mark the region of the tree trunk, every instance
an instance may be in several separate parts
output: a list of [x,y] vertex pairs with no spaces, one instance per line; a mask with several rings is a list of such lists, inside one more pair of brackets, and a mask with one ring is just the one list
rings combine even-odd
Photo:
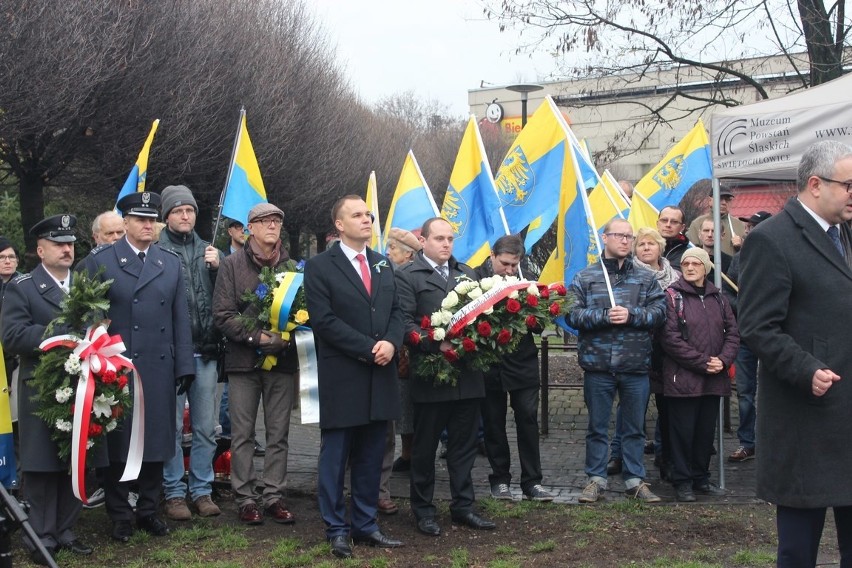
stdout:
[[301,227],[297,227],[292,230],[288,231],[289,249],[289,254],[292,259],[296,260],[300,260],[302,257],[300,247],[300,241]]
[[816,86],[841,76],[842,70],[840,55],[835,48],[830,21],[822,0],[798,0],[798,5],[810,61],[810,70],[811,86]]
[[24,267],[28,273],[39,261],[35,253],[37,239],[29,234],[29,230],[44,217],[44,181],[39,173],[28,173],[20,177],[19,186],[19,193],[21,213],[21,218],[26,248],[24,256]]
[[324,252],[327,248],[327,240],[326,242],[327,233],[323,232],[316,233],[317,250],[317,254]]

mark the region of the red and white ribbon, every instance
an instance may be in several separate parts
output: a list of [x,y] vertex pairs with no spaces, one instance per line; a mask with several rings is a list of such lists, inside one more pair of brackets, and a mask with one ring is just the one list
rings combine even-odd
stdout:
[[144,445],[144,401],[141,382],[139,375],[130,359],[120,354],[127,350],[119,335],[110,336],[104,324],[88,327],[83,340],[71,335],[54,336],[41,343],[39,347],[43,352],[59,346],[73,348],[73,354],[80,358],[81,371],[77,386],[73,419],[71,459],[72,486],[74,495],[84,503],[87,503],[85,484],[86,457],[95,388],[95,375],[99,376],[108,371],[117,373],[123,369],[130,369],[134,383],[134,393],[130,443],[126,464],[121,481],[136,479],[141,468]]
[[512,284],[498,284],[482,294],[480,297],[470,302],[454,313],[449,323],[448,329],[450,334],[455,334],[461,331],[464,327],[489,308],[493,306],[503,299],[507,297],[514,291],[524,289],[535,282],[523,280]]

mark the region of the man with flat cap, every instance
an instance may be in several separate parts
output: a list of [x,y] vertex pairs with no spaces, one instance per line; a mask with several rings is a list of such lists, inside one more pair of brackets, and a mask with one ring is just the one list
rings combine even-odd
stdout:
[[[246,291],[255,291],[258,286],[260,272],[265,267],[278,271],[296,271],[295,265],[290,259],[280,237],[284,213],[271,203],[259,203],[249,211],[248,220],[249,237],[244,247],[224,259],[219,269],[213,295],[213,311],[214,323],[226,337],[225,370],[229,378],[229,398],[231,425],[231,483],[240,521],[247,525],[260,525],[266,516],[281,524],[295,523],[295,515],[288,510],[284,497],[286,484],[290,417],[296,394],[296,376],[298,360],[294,343],[283,340],[280,334],[257,326],[245,325],[239,314],[257,315],[242,297]],[[259,404],[263,402],[267,444],[262,483],[258,479],[254,462],[255,451],[254,436]],[[269,371],[257,367],[259,353],[277,356],[277,362]],[[258,507],[258,498],[263,506]]]
[[[109,290],[109,334],[119,334],[127,348],[125,354],[132,359],[142,382],[144,397],[144,452],[138,480],[139,492],[135,517],[137,527],[156,536],[168,535],[169,528],[156,514],[163,484],[163,464],[174,455],[176,430],[176,386],[180,395],[184,393],[194,377],[195,365],[185,285],[178,256],[152,243],[161,199],[156,193],[138,192],[123,197],[116,205],[124,217],[125,236],[112,244],[95,248],[81,264],[92,276],[102,269],[100,279],[114,281]],[[106,509],[113,524],[112,537],[126,543],[132,537],[134,512],[128,501],[129,483],[120,481],[130,449],[131,424],[126,420],[121,426],[108,435],[109,465],[105,483]]]
[[[58,459],[59,451],[45,422],[35,414],[38,406],[32,399],[38,391],[30,382],[40,355],[38,347],[42,341],[46,327],[58,314],[61,302],[69,290],[72,276],[70,268],[74,261],[74,250],[76,217],[64,214],[47,218],[34,225],[30,233],[37,237],[37,253],[42,262],[30,273],[17,277],[6,287],[2,318],[2,341],[5,351],[21,357],[19,409],[18,415],[21,444],[20,458],[24,479],[24,495],[30,506],[29,521],[46,551],[52,555],[60,549],[67,549],[74,553],[87,555],[92,553],[92,548],[78,540],[73,529],[81,510],[81,502],[73,495],[69,462]],[[24,543],[31,553],[31,559],[37,564],[48,565],[48,561],[26,537]],[[95,466],[106,464],[105,448],[88,453],[88,464]]]

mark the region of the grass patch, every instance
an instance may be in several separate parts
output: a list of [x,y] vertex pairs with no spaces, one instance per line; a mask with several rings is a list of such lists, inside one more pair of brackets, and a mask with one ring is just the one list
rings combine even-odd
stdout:
[[488,568],[522,568],[522,564],[519,560],[503,559],[496,559],[488,563]]
[[549,504],[531,501],[506,501],[498,500],[488,497],[479,502],[487,517],[496,518],[500,518],[517,519],[522,518],[534,510],[541,509],[549,506]]
[[742,550],[734,554],[732,558],[734,563],[739,566],[764,566],[776,563],[776,554],[767,552]]
[[232,527],[222,527],[216,534],[209,544],[211,544],[218,550],[244,550],[250,547],[249,539],[246,537],[245,530],[236,529]]
[[168,565],[177,562],[176,552],[171,549],[160,548],[152,550],[147,556],[147,560],[152,563],[160,565]]
[[572,527],[575,532],[592,532],[601,528],[602,514],[594,508],[588,507],[568,508],[569,515]]
[[556,542],[551,539],[534,543],[529,547],[529,551],[536,554],[546,552],[550,552],[556,549]]
[[465,568],[469,566],[469,553],[466,549],[460,548],[456,548],[451,551],[450,555],[451,561],[451,568]]
[[502,556],[506,556],[514,554],[517,552],[517,549],[511,546],[507,545],[498,545],[494,550],[495,554]]
[[389,559],[382,557],[377,557],[370,560],[369,564],[370,568],[387,568],[391,565]]

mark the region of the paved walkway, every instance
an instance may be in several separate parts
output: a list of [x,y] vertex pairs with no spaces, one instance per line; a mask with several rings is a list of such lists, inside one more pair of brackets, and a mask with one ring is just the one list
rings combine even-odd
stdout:
[[[560,503],[575,503],[587,480],[584,472],[586,413],[581,387],[552,389],[549,394],[550,408],[549,434],[541,438],[541,449],[544,486],[553,491]],[[299,410],[294,412],[290,433],[288,485],[291,490],[303,493],[315,493],[317,460],[320,443],[320,434],[317,425],[302,425]],[[730,464],[725,460],[725,486],[729,495],[722,498],[699,498],[699,502],[711,499],[715,502],[726,503],[755,502],[755,461],[751,460],[740,464]],[[646,479],[653,491],[669,502],[675,502],[673,487],[659,480],[659,472],[653,465],[653,455],[645,455]],[[482,497],[489,493],[488,475],[490,470],[487,458],[478,455],[472,475],[477,496]],[[436,459],[436,499],[450,499],[446,460]],[[736,436],[736,397],[732,399],[732,433],[724,433],[724,443],[721,456],[726,457],[739,445]],[[409,478],[407,473],[394,473],[391,482],[391,492],[394,497],[408,498],[409,493]],[[509,438],[512,448],[513,480],[520,480],[514,425],[509,408]],[[619,475],[610,481],[605,497],[609,501],[624,499],[624,486]],[[652,399],[648,414],[648,433],[653,433],[656,411]],[[711,465],[712,482],[719,484],[718,460],[715,456]],[[517,499],[522,497],[519,486],[515,483],[512,490]],[[256,462],[259,470],[263,467],[263,458],[257,458]],[[397,437],[397,455],[399,452],[399,442]]]

